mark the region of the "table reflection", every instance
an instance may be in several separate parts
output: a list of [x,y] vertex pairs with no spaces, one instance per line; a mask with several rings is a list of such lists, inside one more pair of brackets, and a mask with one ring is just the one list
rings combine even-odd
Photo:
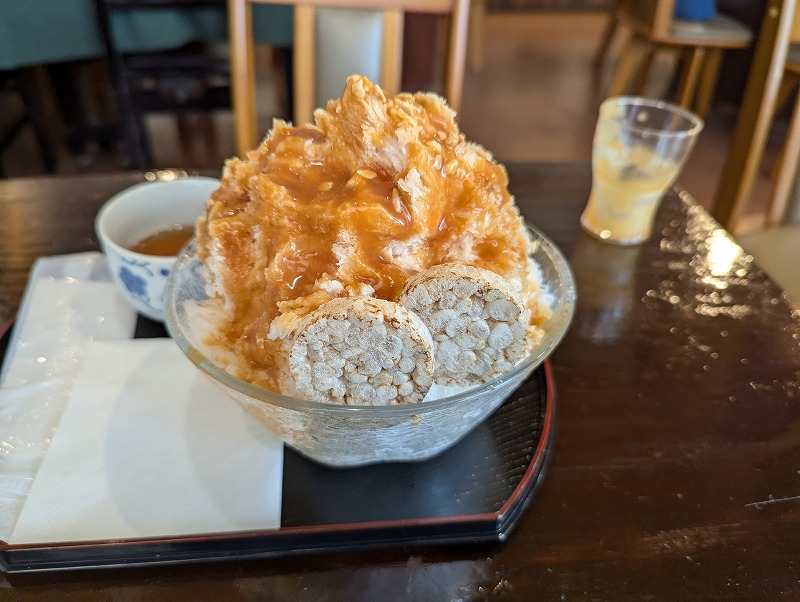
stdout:
[[643,247],[639,245],[631,246],[620,246],[603,242],[581,231],[570,260],[578,288],[578,297],[582,310],[582,317],[577,325],[583,336],[600,343],[617,340],[623,332],[626,317],[641,295],[637,291],[635,280],[636,266]]

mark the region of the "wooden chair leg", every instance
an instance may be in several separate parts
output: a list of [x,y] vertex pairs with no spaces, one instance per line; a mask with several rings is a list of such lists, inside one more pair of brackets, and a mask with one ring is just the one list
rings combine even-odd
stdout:
[[389,94],[397,94],[400,90],[402,83],[402,53],[404,20],[402,12],[397,9],[385,9],[383,16],[383,28],[381,52],[381,66],[380,79],[383,89]]
[[56,168],[55,152],[51,143],[51,138],[46,129],[44,123],[42,103],[43,92],[40,88],[40,79],[42,75],[35,67],[19,71],[18,81],[20,94],[31,124],[35,138],[36,138],[45,168],[48,173],[53,173]]
[[481,72],[484,66],[485,38],[484,30],[485,26],[486,0],[471,0],[470,7],[468,34],[469,60],[470,68],[476,72]]
[[601,67],[615,35],[619,25],[619,21],[615,9],[612,9],[609,15],[599,44],[595,52],[592,62],[592,66],[597,70]]
[[139,112],[135,112],[132,119],[135,129],[134,133],[139,147],[137,160],[141,161],[141,165],[132,164],[131,166],[137,169],[147,169],[152,168],[155,164],[153,157],[148,130],[144,115]]
[[316,89],[315,54],[315,8],[307,5],[299,5],[295,7],[294,18],[294,101],[293,116],[295,120],[294,125],[302,125],[312,122],[315,103]]
[[189,117],[181,114],[176,116],[175,123],[177,131],[179,144],[182,155],[186,157],[190,157],[191,162],[195,160],[194,151],[195,127]]
[[632,93],[636,95],[643,95],[645,87],[648,81],[652,63],[656,53],[656,46],[651,46],[646,52],[643,58],[632,87]]
[[251,37],[252,19],[251,7],[248,2],[230,0],[228,4],[228,21],[231,59],[232,103],[234,117],[236,152],[241,157],[245,157],[247,152],[255,147],[258,139],[257,130],[257,117],[255,91],[255,63],[253,46]]
[[607,96],[611,97],[623,94],[627,91],[631,78],[639,67],[650,46],[646,41],[632,35],[627,42],[620,55],[608,89]]
[[780,86],[776,95],[775,110],[773,116],[786,104],[792,94],[798,86],[800,79],[795,75],[785,73],[781,80]]
[[699,80],[701,69],[705,56],[705,48],[699,47],[695,47],[691,53],[691,57],[684,69],[679,88],[677,99],[678,104],[685,108],[691,108]]
[[695,112],[705,120],[711,108],[723,54],[722,48],[709,48],[706,53],[706,57],[702,69],[697,96],[695,103]]
[[800,96],[798,96],[794,106],[785,143],[783,145],[781,161],[778,169],[772,196],[765,218],[767,226],[781,223],[786,209],[800,159]]
[[[797,92],[798,82],[795,78],[789,77],[785,74],[781,82],[776,98],[775,106],[772,114],[771,123],[774,123],[775,117],[779,111],[789,98],[793,92]],[[774,162],[771,170],[769,170],[769,178],[773,183],[777,182],[782,165],[785,160],[788,140],[788,133]]]
[[213,115],[209,113],[201,113],[198,117],[198,129],[201,134],[208,154],[211,150],[219,147],[219,139],[216,124]]

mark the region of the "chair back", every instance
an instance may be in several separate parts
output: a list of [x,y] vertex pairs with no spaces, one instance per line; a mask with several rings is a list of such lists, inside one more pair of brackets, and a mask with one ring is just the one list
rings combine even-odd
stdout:
[[456,111],[460,106],[463,86],[469,6],[469,0],[228,0],[235,127],[237,153],[241,156],[256,146],[259,139],[257,129],[254,55],[251,22],[251,4],[256,3],[287,4],[294,5],[294,62],[293,119],[295,124],[303,124],[311,121],[316,103],[317,78],[318,9],[344,8],[380,11],[380,19],[382,24],[379,83],[387,93],[398,93],[401,84],[404,12],[417,12],[449,16],[444,84],[444,97]]
[[643,35],[657,39],[663,39],[668,36],[674,12],[675,0],[620,0],[619,9],[635,29]]
[[228,60],[208,45],[141,52],[124,52],[115,36],[112,14],[145,15],[152,11],[194,11],[200,8],[224,9],[224,0],[94,0],[95,15],[100,36],[107,56],[109,72],[114,89],[120,131],[126,147],[131,168],[138,169],[150,168],[155,163],[143,116],[150,113],[169,113],[179,116],[189,112],[207,113],[220,109],[229,109],[231,92]]

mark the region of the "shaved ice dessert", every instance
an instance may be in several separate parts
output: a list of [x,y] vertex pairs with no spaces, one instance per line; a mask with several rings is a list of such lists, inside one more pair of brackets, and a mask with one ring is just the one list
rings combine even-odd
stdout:
[[510,369],[534,347],[550,312],[535,263],[531,259],[531,238],[510,192],[505,169],[481,146],[467,141],[455,123],[455,114],[438,95],[427,93],[388,95],[364,77],[350,76],[341,97],[315,112],[314,123],[295,127],[277,119],[264,141],[244,157],[227,160],[219,188],[209,199],[206,212],[197,225],[197,247],[216,321],[208,345],[219,350],[229,372],[244,380],[278,393],[338,404],[381,405],[419,402],[433,384],[469,386],[482,383]]

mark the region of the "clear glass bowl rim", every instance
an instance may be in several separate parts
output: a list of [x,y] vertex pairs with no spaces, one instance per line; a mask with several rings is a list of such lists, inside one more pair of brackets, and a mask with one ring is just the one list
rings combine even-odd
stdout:
[[237,378],[213,362],[191,343],[182,328],[176,312],[176,275],[187,269],[190,263],[197,260],[194,240],[190,241],[180,254],[167,281],[165,296],[165,324],[169,333],[189,359],[200,369],[221,384],[252,399],[296,411],[344,415],[367,418],[388,418],[422,414],[444,408],[504,386],[526,372],[530,372],[541,364],[558,345],[566,334],[574,313],[576,294],[574,277],[567,261],[559,249],[550,239],[534,226],[527,224],[537,243],[541,245],[546,256],[550,258],[563,290],[563,298],[556,300],[552,314],[545,324],[545,336],[532,353],[520,362],[510,371],[500,375],[489,381],[455,394],[416,404],[402,404],[387,406],[345,405],[331,404],[279,394],[257,386]]

